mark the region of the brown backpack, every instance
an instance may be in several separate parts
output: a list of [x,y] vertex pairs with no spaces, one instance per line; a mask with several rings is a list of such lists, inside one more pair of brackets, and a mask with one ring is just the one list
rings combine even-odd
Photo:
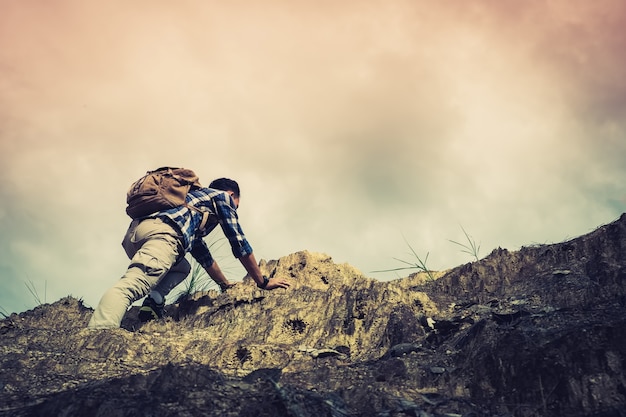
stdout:
[[[163,167],[153,171],[149,171],[142,177],[133,183],[127,193],[127,204],[126,212],[131,218],[135,219],[147,216],[154,213],[183,205],[186,205],[185,200],[186,195],[191,189],[202,188],[198,177],[191,169]],[[190,208],[195,209],[195,207],[187,206]]]

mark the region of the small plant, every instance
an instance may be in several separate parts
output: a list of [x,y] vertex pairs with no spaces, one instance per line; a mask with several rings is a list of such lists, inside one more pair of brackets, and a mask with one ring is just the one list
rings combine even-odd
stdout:
[[181,289],[176,298],[178,302],[189,298],[194,293],[207,290],[214,286],[218,286],[208,275],[202,266],[192,258],[191,262],[192,268],[189,278],[184,281],[184,287]]
[[[188,299],[193,293],[205,291],[218,286],[216,282],[212,280],[208,274],[200,264],[193,258],[191,258],[191,264],[192,268],[188,278],[179,286],[180,290],[176,295],[176,302]],[[221,265],[223,259],[231,259],[232,263],[234,258],[231,258],[228,253],[221,254],[223,246],[228,242],[226,238],[223,234],[217,233],[211,235],[211,239],[208,244],[210,250]],[[226,273],[230,268],[227,266],[221,270]]]
[[429,253],[427,253],[424,259],[420,258],[412,247],[404,237],[405,242],[409,248],[415,260],[414,262],[407,261],[397,258],[392,258],[408,266],[384,270],[372,271],[375,272],[388,272],[404,270],[411,269],[415,269],[421,272],[425,272],[428,276],[429,280],[435,280],[431,270],[425,265],[428,259]]
[[32,280],[27,281],[29,282],[25,282],[25,284],[28,290],[33,297],[38,306],[43,304],[46,302],[47,282],[47,280],[44,284],[44,291],[43,302]]
[[463,252],[468,254],[475,258],[477,262],[479,259],[480,244],[477,245],[475,241],[465,230],[461,225],[461,228],[466,238],[468,244],[461,243],[456,241],[450,240],[449,241],[461,247]]

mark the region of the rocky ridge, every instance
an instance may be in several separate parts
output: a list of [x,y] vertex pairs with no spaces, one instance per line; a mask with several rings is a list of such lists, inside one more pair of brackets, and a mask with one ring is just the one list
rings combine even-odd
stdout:
[[0,323],[0,416],[79,415],[114,416],[465,416],[626,416],[626,331],[626,214],[588,234],[563,243],[526,247],[514,252],[498,249],[479,261],[429,275],[420,273],[385,283],[369,278],[348,264],[335,264],[329,256],[305,251],[259,264],[266,274],[291,278],[290,289],[267,292],[256,288],[248,278],[223,295],[211,290],[170,306],[165,320],[141,325],[136,319],[136,308],[129,310],[121,329],[91,332],[84,328],[93,310],[71,296],[4,319]]

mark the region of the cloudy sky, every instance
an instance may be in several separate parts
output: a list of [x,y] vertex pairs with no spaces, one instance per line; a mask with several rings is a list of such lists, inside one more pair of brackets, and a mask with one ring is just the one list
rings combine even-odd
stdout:
[[[436,1],[419,0],[343,1],[160,1],[0,0],[0,313],[19,312],[70,294],[95,307],[102,293],[120,277],[128,263],[119,244],[129,221],[124,212],[126,190],[132,181],[150,169],[165,165],[193,168],[207,184],[215,177],[227,176],[238,180],[242,188],[240,219],[258,259],[274,259],[301,250],[326,253],[339,263],[349,263],[371,277],[386,281],[412,272],[372,272],[403,266],[396,258],[414,261],[409,244],[431,269],[443,270],[472,260],[449,240],[464,242],[464,228],[481,247],[481,258],[499,246],[513,251],[528,245],[559,242],[589,232],[626,212],[626,31],[626,3],[620,0]],[[227,250],[219,249],[219,259],[233,281],[243,274]]]

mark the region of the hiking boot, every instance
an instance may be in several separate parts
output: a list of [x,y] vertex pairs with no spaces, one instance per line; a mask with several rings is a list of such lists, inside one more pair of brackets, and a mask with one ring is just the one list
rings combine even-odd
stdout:
[[161,319],[164,314],[164,306],[165,302],[158,304],[149,296],[147,296],[142,305],[138,313],[138,317],[141,322],[148,322],[146,321]]

